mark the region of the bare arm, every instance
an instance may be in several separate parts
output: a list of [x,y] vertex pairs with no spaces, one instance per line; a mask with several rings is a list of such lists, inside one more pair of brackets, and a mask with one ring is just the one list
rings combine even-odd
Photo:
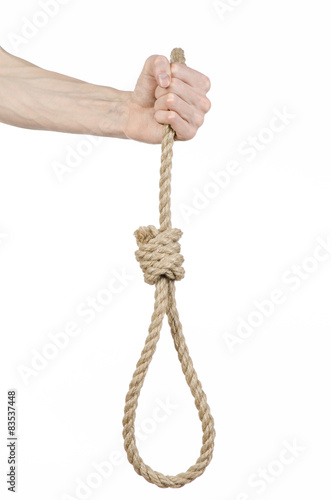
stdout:
[[22,59],[11,55],[0,48],[0,122],[24,128],[96,135],[107,135],[111,137],[117,137],[126,138],[123,129],[126,113],[125,103],[131,93],[101,86],[94,85],[60,74],[42,69]]
[[[134,91],[122,91],[114,88],[96,85],[43,69],[8,53],[0,47],[0,122],[19,127],[32,129],[95,135],[119,138],[128,138],[143,142],[160,143],[162,138],[162,127],[165,122],[171,124],[175,131],[177,140],[187,140],[194,137],[210,107],[210,102],[206,96],[210,86],[209,78],[188,67],[176,64],[171,65],[166,57],[155,55],[147,59]],[[160,75],[167,76],[161,80]]]

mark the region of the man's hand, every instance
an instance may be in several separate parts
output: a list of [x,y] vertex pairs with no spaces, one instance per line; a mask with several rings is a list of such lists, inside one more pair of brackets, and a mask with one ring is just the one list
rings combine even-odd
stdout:
[[170,124],[176,133],[175,139],[185,141],[193,138],[203,123],[205,114],[209,111],[211,104],[206,95],[210,89],[210,81],[208,77],[199,72],[179,63],[170,63],[166,57],[161,55],[152,55],[146,61],[144,67],[134,90],[126,102],[127,116],[123,131],[128,138],[147,143],[161,144],[163,124]]
[[95,85],[64,75],[43,69],[8,53],[0,47],[0,122],[24,128],[83,134],[87,134],[135,140],[150,143],[161,143],[163,124],[170,124],[176,132],[176,140],[188,140],[193,138],[204,120],[204,116],[210,109],[210,102],[206,95],[210,88],[210,81],[206,76],[184,65],[175,63],[171,65],[165,56],[153,55],[147,59],[134,91],[123,91],[109,87]]

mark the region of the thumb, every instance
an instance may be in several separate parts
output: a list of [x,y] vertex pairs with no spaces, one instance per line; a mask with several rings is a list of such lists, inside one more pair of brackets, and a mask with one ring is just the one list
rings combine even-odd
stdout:
[[151,55],[146,61],[144,70],[149,76],[153,76],[158,85],[163,88],[167,88],[170,84],[171,78],[171,74],[170,63],[166,56],[160,55]]

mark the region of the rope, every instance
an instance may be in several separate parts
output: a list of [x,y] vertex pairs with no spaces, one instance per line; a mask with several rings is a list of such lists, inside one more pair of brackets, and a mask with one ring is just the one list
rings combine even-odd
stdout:
[[[182,235],[182,230],[172,228],[170,203],[171,195],[171,174],[174,138],[175,132],[170,125],[164,125],[162,139],[162,150],[160,176],[159,213],[160,230],[153,226],[141,227],[134,233],[138,245],[138,249],[135,254],[144,274],[144,280],[149,284],[155,284],[155,303],[147,338],[127,393],[123,422],[123,431],[124,445],[128,459],[138,474],[142,476],[149,482],[163,488],[180,488],[202,475],[212,458],[215,437],[214,422],[206,397],[193,365],[184,337],[175,300],[175,281],[184,278],[184,271],[182,264],[184,260],[180,253],[179,239]],[[165,314],[167,314],[173,340],[184,375],[192,393],[202,426],[203,433],[202,444],[200,455],[195,464],[186,471],[175,476],[165,475],[154,470],[143,462],[137,449],[135,437],[135,424],[136,410],[141,389],[160,336],[160,332]],[[185,64],[185,57],[182,49],[177,48],[172,51],[170,61]]]

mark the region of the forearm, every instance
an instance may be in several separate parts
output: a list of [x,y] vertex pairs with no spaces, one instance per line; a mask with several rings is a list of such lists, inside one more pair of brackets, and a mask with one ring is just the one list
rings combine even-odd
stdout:
[[9,54],[0,48],[0,122],[24,128],[123,138],[127,138],[123,131],[127,118],[128,111],[126,104],[128,99],[132,93],[107,87],[94,85],[60,74],[42,69],[28,62]]

